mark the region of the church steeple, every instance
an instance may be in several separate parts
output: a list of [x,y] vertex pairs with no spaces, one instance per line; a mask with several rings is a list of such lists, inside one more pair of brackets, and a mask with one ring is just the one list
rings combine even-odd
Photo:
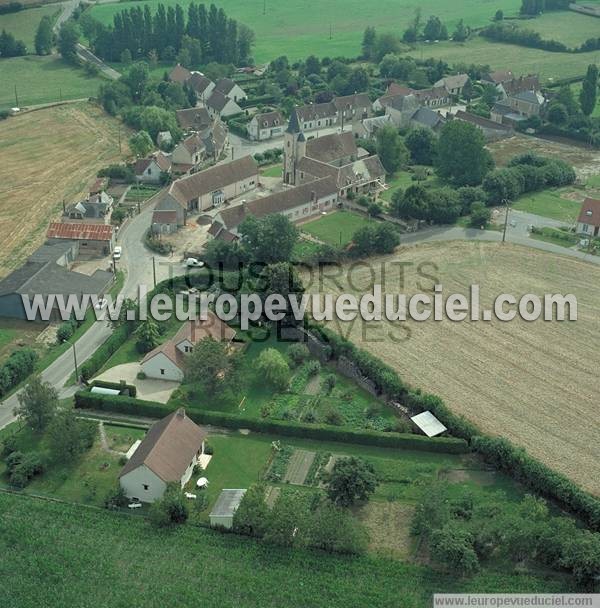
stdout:
[[305,154],[306,139],[302,131],[296,108],[294,108],[290,116],[289,123],[284,136],[284,149],[283,154],[284,176],[284,183],[292,185],[296,185],[296,164]]
[[301,130],[297,114],[296,108],[294,108],[291,114],[288,126],[286,132],[292,134],[296,134],[301,133]]

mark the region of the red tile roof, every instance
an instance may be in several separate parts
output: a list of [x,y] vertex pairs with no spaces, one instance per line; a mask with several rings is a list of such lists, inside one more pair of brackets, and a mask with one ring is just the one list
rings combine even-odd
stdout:
[[583,202],[578,220],[578,222],[594,226],[600,226],[600,200],[597,199],[585,198]]
[[52,222],[49,227],[47,234],[48,238],[68,239],[77,240],[91,240],[108,241],[112,240],[113,228],[111,225],[99,224],[73,223]]

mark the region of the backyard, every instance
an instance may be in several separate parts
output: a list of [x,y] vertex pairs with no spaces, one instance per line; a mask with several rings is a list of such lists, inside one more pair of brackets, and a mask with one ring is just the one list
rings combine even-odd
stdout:
[[307,222],[301,226],[301,230],[309,234],[319,240],[331,245],[342,246],[348,245],[356,231],[374,221],[360,214],[342,210],[323,215],[318,219]]
[[[54,22],[59,10],[56,5],[43,6],[6,14],[0,14],[0,31],[5,30],[14,35],[16,39],[21,40],[26,44],[28,54],[35,54],[34,38],[39,23],[44,16],[50,16]],[[3,70],[3,63],[0,63],[0,70]]]

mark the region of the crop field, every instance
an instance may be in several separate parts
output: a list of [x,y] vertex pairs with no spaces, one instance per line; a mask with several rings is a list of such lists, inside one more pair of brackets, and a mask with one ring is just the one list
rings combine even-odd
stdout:
[[[0,15],[0,31],[4,29],[14,35],[17,39],[21,40],[26,44],[28,53],[35,53],[34,40],[35,34],[39,23],[44,16],[53,16],[60,11],[55,5],[51,5],[19,11],[19,12]],[[0,63],[0,71],[2,68],[2,63]]]
[[380,557],[346,557],[299,549],[293,551],[253,540],[189,526],[174,530],[156,530],[140,517],[37,500],[18,495],[0,494],[0,551],[11,558],[3,561],[3,576],[10,584],[3,585],[3,605],[19,608],[42,605],[46,608],[141,605],[164,606],[192,606],[201,601],[206,606],[226,608],[305,605],[315,608],[352,608],[367,605],[389,608],[397,606],[399,596],[407,606],[423,607],[431,605],[431,594],[436,591],[553,592],[566,591],[564,581],[523,574],[485,571],[468,580],[458,579],[419,565],[413,565]]
[[331,327],[390,364],[412,385],[442,396],[452,410],[467,417],[488,433],[507,437],[525,448],[534,456],[596,494],[600,494],[600,427],[591,423],[597,411],[597,370],[600,365],[600,354],[596,346],[600,297],[600,268],[581,261],[511,245],[454,242],[425,244],[400,249],[393,255],[371,260],[370,268],[356,267],[344,282],[339,274],[324,283],[323,291],[338,294],[367,292],[377,283],[382,284],[382,292],[411,294],[431,288],[432,280],[418,275],[417,268],[443,285],[445,296],[456,292],[468,296],[471,283],[480,285],[482,308],[488,307],[495,296],[507,292],[518,298],[524,294],[573,293],[578,299],[578,321],[574,322],[472,322],[413,322],[331,323]]
[[560,12],[552,11],[541,15],[531,20],[527,20],[520,22],[521,27],[539,32],[543,39],[552,39],[563,43],[571,47],[576,47],[590,38],[596,38],[598,35],[599,25],[596,18],[571,11],[562,11]]
[[[99,168],[121,159],[118,144],[118,122],[104,114],[98,107],[87,104],[74,104],[50,108],[10,118],[0,123],[0,239],[2,243],[0,262],[0,278],[16,267],[44,241],[47,226],[62,207],[62,201],[71,202],[74,197],[83,194]],[[127,140],[128,132],[121,126],[123,141]]]
[[600,51],[584,53],[552,53],[537,49],[527,48],[515,45],[487,41],[481,37],[475,36],[466,43],[443,42],[432,44],[419,44],[415,50],[411,50],[407,54],[416,57],[441,59],[449,64],[477,62],[477,64],[488,65],[493,69],[508,69],[520,74],[539,73],[542,80],[563,78],[584,75],[588,64],[600,62]]
[[301,230],[328,244],[343,246],[348,244],[356,231],[373,221],[359,214],[346,211],[336,211],[320,218],[306,223],[301,226]]
[[[103,77],[90,77],[81,69],[77,69],[67,64],[58,56],[47,56],[43,57],[30,55],[26,56],[0,60],[0,110],[16,106],[22,107],[72,99],[82,99],[97,95],[99,86],[107,81]],[[17,89],[18,105],[15,96],[15,85]]]
[[[256,34],[255,58],[260,64],[281,55],[287,55],[291,60],[303,58],[311,54],[330,57],[359,55],[363,31],[368,24],[382,31],[402,32],[414,17],[415,10],[420,7],[425,20],[430,15],[437,15],[451,30],[462,17],[471,28],[488,24],[497,9],[503,9],[506,15],[518,13],[520,0],[499,0],[493,4],[476,0],[459,0],[441,3],[437,0],[410,0],[400,3],[395,0],[379,0],[375,2],[364,2],[360,0],[329,0],[323,3],[312,0],[289,0],[282,2],[255,0],[218,0],[214,3],[225,10],[229,16],[252,28]],[[121,2],[109,4],[98,4],[91,9],[92,15],[105,24],[111,23],[115,12],[140,4],[135,2]],[[148,4],[155,10],[159,0],[151,0]],[[163,4],[170,6],[175,4],[178,0],[166,0]],[[187,7],[188,1],[183,0],[181,4]]]

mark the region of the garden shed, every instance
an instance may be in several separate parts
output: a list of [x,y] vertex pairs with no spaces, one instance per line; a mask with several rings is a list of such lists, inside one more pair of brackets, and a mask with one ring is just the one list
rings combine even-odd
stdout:
[[233,517],[238,508],[243,497],[247,489],[223,489],[209,516],[210,520],[211,526],[231,529],[233,525]]

